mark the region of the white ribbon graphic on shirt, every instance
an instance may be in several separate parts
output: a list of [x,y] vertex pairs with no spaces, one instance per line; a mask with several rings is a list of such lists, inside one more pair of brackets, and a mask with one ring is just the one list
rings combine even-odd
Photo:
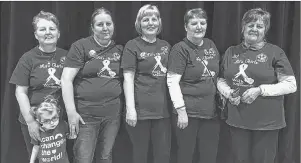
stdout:
[[61,81],[54,75],[56,71],[56,69],[54,68],[49,68],[48,71],[49,76],[46,80],[45,86],[52,78],[58,86],[59,84],[60,86]]
[[246,75],[245,71],[248,67],[248,65],[246,64],[241,64],[239,67],[239,72],[233,77],[238,78],[240,75],[245,79],[243,80],[249,84],[253,84],[254,83],[254,79],[250,78]]
[[105,71],[106,70],[107,70],[111,78],[112,77],[113,77],[117,74],[109,68],[110,62],[109,60],[103,60],[103,62],[102,62],[104,66],[97,74],[99,75],[97,76],[101,76],[102,74],[101,73]]
[[213,71],[211,71],[207,68],[208,62],[207,60],[203,60],[202,63],[204,67],[203,75],[201,76],[207,76],[204,74],[207,74],[213,77],[215,76],[215,72]]
[[167,72],[167,69],[162,65],[161,60],[161,56],[156,56],[154,57],[156,61],[156,64],[153,69],[153,74],[155,70],[158,66],[159,66],[162,72],[165,73]]

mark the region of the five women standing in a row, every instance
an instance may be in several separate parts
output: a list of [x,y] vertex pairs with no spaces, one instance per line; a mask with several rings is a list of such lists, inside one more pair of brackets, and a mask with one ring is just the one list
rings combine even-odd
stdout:
[[[220,127],[216,112],[215,95],[218,89],[228,100],[229,113],[227,122],[231,127],[233,150],[236,162],[269,163],[275,158],[276,142],[279,129],[285,127],[283,103],[283,95],[296,91],[296,83],[292,69],[284,53],[279,47],[265,42],[264,37],[270,26],[270,18],[269,13],[260,9],[249,10],[244,16],[242,27],[243,41],[240,45],[228,48],[220,66],[220,55],[213,41],[204,37],[207,29],[207,16],[205,11],[200,8],[189,10],[184,17],[186,36],[183,40],[172,47],[168,42],[157,38],[162,29],[162,23],[158,7],[151,5],[146,5],[140,8],[135,23],[135,27],[140,36],[127,42],[124,48],[120,45],[116,45],[112,39],[114,31],[114,24],[110,12],[103,8],[98,9],[92,14],[91,23],[92,36],[81,39],[73,43],[66,57],[64,68],[61,79],[62,93],[68,117],[71,137],[76,138],[74,146],[74,161],[80,163],[92,163],[96,147],[100,148],[99,161],[104,163],[111,162],[112,150],[120,125],[122,110],[125,106],[125,116],[126,128],[133,146],[133,163],[146,163],[150,139],[153,145],[154,163],[168,163],[170,159],[171,133],[171,128],[174,128],[177,141],[177,163],[191,163],[196,143],[198,146],[199,163],[216,163]],[[30,57],[21,58],[10,82],[17,85],[16,94],[23,117],[27,120],[29,134],[34,138],[38,137],[37,124],[32,124],[28,109],[30,105],[35,105],[34,101],[27,98],[38,91],[29,78],[35,73],[31,67],[39,60],[34,60]],[[39,58],[49,56],[43,47],[39,46],[35,51]],[[233,89],[239,89],[239,96],[232,97]],[[41,77],[49,73],[43,71],[41,75],[37,75],[37,79],[46,80]],[[41,18],[40,22],[46,20],[51,24],[56,23],[51,19]],[[28,72],[20,74],[19,70],[25,67]],[[36,37],[42,46],[42,40],[37,33]],[[58,38],[53,32],[48,35]],[[53,29],[58,30],[57,24]],[[54,49],[48,51],[53,54]],[[20,79],[25,79],[30,82],[26,82]],[[44,86],[41,90],[48,89]]]

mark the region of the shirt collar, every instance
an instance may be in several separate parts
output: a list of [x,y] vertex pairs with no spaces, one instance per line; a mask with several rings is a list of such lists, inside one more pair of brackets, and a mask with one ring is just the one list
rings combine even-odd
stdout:
[[[188,37],[185,37],[183,40],[189,47],[193,49],[193,50],[198,49],[198,46],[194,44],[190,41],[186,38]],[[204,41],[203,39],[203,44],[201,45],[204,45]]]
[[255,51],[259,50],[265,46],[267,42],[265,41],[267,40],[264,40],[260,42],[253,45],[248,44],[245,40],[241,43],[241,44],[244,49],[247,49]]

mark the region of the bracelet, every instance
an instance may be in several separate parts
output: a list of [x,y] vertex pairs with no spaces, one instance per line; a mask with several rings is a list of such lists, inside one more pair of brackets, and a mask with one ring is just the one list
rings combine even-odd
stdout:
[[184,108],[185,108],[185,105],[183,105],[183,106],[175,108],[177,110]]

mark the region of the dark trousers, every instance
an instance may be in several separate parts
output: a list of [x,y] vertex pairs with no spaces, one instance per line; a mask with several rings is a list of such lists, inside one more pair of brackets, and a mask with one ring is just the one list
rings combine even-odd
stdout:
[[274,163],[275,158],[277,149],[278,135],[279,130],[263,130],[265,131],[257,130],[250,130],[233,127],[231,125],[230,129],[232,140],[232,148],[234,156],[235,163]]
[[150,139],[153,147],[154,163],[169,163],[170,155],[171,131],[170,118],[164,118],[162,119],[140,120],[138,120],[136,126],[134,127],[130,126],[126,123],[126,128],[128,132],[133,148],[133,163],[147,163],[147,159]]
[[86,124],[80,124],[79,128],[79,132],[75,141],[73,149],[74,153],[74,163],[92,163],[96,147],[99,151],[97,155],[96,161],[100,163],[112,163],[112,151],[115,141],[115,139],[119,130],[120,124],[120,117],[109,118],[103,117],[94,118],[90,117],[86,117],[82,116],[82,117]]
[[215,119],[206,119],[194,118],[188,117],[188,125],[185,129],[181,129],[177,127],[177,122],[178,118],[176,114],[172,114],[172,125],[176,135],[177,145],[177,163],[192,163],[195,146],[197,143],[198,149],[199,163],[216,163],[217,154],[218,148],[219,137],[220,125],[219,121]]

